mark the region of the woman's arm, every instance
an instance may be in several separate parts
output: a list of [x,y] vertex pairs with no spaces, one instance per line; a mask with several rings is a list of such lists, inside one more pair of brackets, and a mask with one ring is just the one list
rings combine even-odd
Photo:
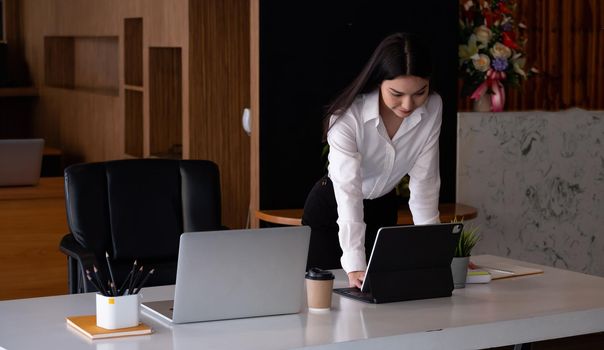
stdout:
[[440,186],[439,155],[439,138],[442,121],[442,101],[440,96],[436,95],[435,107],[431,113],[430,123],[425,126],[431,128],[428,138],[417,160],[409,173],[410,178],[409,185],[410,194],[409,205],[413,217],[413,221],[415,225],[438,223],[440,222],[438,207]]
[[363,215],[363,201],[361,167],[361,155],[358,151],[357,145],[358,129],[354,118],[344,115],[332,126],[328,134],[328,142],[330,146],[329,159],[329,176],[333,183],[334,191],[337,204],[339,233],[339,239],[343,254],[341,258],[342,267],[347,273],[355,271],[366,271],[366,262],[364,242],[365,238],[365,226]]

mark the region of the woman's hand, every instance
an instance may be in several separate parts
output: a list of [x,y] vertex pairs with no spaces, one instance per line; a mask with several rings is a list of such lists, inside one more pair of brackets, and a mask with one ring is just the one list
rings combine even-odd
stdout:
[[352,287],[356,287],[360,289],[362,285],[363,281],[365,277],[365,271],[353,271],[348,273],[349,282],[349,286]]

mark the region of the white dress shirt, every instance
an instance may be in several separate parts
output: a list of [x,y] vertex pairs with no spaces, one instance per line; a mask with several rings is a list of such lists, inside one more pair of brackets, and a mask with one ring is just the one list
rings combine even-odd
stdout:
[[384,124],[379,114],[379,89],[374,92],[358,96],[348,110],[338,118],[331,117],[327,140],[330,146],[328,172],[333,184],[337,204],[340,245],[343,251],[341,262],[343,268],[346,272],[366,270],[366,260],[364,243],[366,227],[363,216],[363,199],[374,199],[389,193],[407,173],[410,177],[409,187],[410,195],[409,205],[415,225],[439,223],[438,205],[440,185],[439,162],[439,137],[442,118],[442,99],[437,93],[430,94],[425,103],[405,118],[392,139],[388,135]]

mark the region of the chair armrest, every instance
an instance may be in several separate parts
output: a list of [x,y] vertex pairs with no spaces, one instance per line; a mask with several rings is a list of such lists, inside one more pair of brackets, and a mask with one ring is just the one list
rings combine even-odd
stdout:
[[60,243],[60,249],[63,253],[72,258],[78,261],[80,265],[83,269],[91,268],[95,264],[96,260],[94,253],[88,250],[78,243],[73,235],[74,234],[69,233],[63,237]]

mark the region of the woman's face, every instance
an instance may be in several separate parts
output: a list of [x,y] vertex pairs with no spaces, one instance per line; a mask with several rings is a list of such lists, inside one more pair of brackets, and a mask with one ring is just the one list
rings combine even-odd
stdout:
[[384,80],[380,86],[380,93],[382,102],[385,108],[390,109],[398,118],[404,118],[408,116],[418,107],[424,104],[428,97],[429,93],[429,80],[415,76],[400,76],[391,80]]

